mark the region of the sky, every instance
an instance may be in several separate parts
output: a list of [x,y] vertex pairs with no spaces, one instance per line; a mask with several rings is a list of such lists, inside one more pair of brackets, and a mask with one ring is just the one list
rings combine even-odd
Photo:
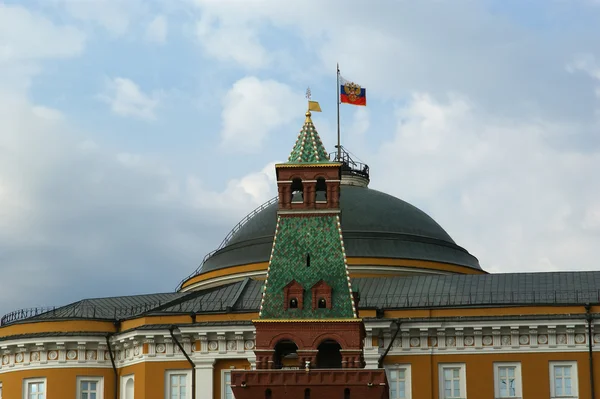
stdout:
[[598,270],[597,253],[600,241],[600,2],[589,0],[447,0],[366,2],[357,0],[0,0],[0,314],[19,308],[62,305],[85,298],[173,291],[243,216],[276,194],[273,163],[286,160],[304,120],[306,87],[324,111],[312,118],[328,150],[333,152],[336,139],[336,62],[343,77],[366,87],[368,107],[341,106],[342,144],[371,169],[371,187],[402,198],[428,213],[490,273],[567,270]]

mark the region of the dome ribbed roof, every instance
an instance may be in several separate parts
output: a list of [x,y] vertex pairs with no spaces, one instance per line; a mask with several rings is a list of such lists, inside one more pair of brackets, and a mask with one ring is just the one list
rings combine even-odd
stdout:
[[[341,220],[347,257],[392,258],[433,261],[459,265],[481,270],[477,259],[455,243],[442,227],[423,211],[404,201],[390,195],[364,187],[342,185],[340,198]],[[201,273],[233,266],[268,261],[270,255],[276,224],[278,203],[274,203],[254,216],[236,232],[226,246],[215,253],[203,265]]]

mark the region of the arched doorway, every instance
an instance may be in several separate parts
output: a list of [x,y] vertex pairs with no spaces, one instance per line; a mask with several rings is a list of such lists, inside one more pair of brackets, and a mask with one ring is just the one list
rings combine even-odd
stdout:
[[342,362],[341,347],[336,341],[332,340],[326,340],[321,343],[318,347],[317,362],[317,368],[342,368]]
[[299,359],[297,353],[298,347],[293,341],[289,340],[283,340],[275,345],[275,352],[274,367],[279,369],[284,368],[299,368]]

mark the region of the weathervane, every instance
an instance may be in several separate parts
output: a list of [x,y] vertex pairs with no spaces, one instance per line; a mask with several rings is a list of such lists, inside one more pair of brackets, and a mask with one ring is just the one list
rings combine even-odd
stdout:
[[311,100],[311,91],[309,86],[306,91],[306,95],[305,96],[308,101],[308,109],[306,113],[306,118],[305,122],[312,122],[310,119],[311,115],[311,111],[320,112],[321,112],[321,109],[319,103]]

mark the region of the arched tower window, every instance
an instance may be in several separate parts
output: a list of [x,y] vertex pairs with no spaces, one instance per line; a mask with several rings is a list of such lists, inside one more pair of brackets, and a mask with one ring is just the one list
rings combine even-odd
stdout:
[[299,358],[297,353],[298,347],[293,341],[289,340],[284,340],[277,343],[274,348],[275,352],[275,356],[274,360],[275,362],[274,367],[278,369],[297,368],[299,367]]
[[318,202],[326,202],[327,200],[327,185],[325,179],[322,177],[318,177],[320,178],[317,178],[315,189],[316,193],[315,201]]
[[323,309],[327,308],[327,302],[325,298],[320,298],[318,301],[318,307],[319,309]]
[[292,193],[292,203],[303,203],[304,201],[304,189],[302,181],[300,178],[294,178],[292,181],[291,189]]
[[332,340],[327,340],[318,345],[317,362],[317,368],[324,369],[342,368],[342,362],[341,347],[336,341]]
[[293,309],[303,309],[303,303],[304,289],[301,284],[294,280],[291,280],[283,289],[283,306],[284,310]]
[[345,388],[344,393],[344,399],[350,399],[350,390],[349,388]]
[[265,399],[272,399],[272,393],[271,388],[270,390],[269,388],[265,390]]
[[311,392],[310,388],[306,388],[304,394],[304,399],[310,399]]

